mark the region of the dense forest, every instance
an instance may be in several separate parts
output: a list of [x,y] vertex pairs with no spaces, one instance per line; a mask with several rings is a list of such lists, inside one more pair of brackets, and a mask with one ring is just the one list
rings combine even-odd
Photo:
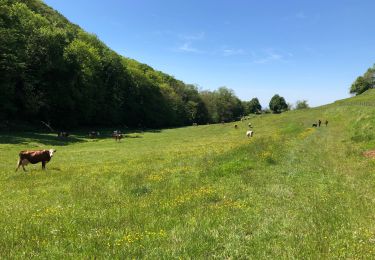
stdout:
[[58,127],[69,128],[95,125],[99,126],[162,127],[187,125],[194,122],[201,124],[235,120],[241,116],[261,109],[258,99],[247,102],[240,101],[231,89],[222,87],[214,91],[200,91],[195,85],[187,84],[149,66],[119,55],[110,49],[94,35],[85,32],[78,26],[71,23],[59,13],[38,0],[0,0],[0,120],[16,120],[33,123],[43,121],[49,122]]

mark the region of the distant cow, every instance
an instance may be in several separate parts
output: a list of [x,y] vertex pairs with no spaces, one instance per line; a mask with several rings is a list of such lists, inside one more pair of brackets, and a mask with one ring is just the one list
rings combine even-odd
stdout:
[[112,135],[112,136],[116,141],[120,141],[123,137],[122,133],[119,131],[114,131]]
[[234,126],[235,129],[238,129],[238,125],[236,123]]
[[42,168],[44,171],[46,163],[50,161],[56,151],[57,150],[51,149],[48,150],[39,150],[21,151],[19,154],[19,158],[16,170],[17,171],[21,165],[24,171],[26,171],[27,170],[23,167],[28,164],[30,164],[28,163],[35,164],[41,162],[42,164]]
[[326,126],[328,126],[328,120],[326,120],[325,123]]
[[313,125],[312,123],[312,127],[318,127],[318,124],[314,123]]
[[246,136],[248,137],[252,137],[253,135],[253,131],[250,130],[246,132]]
[[113,138],[115,138],[116,141],[120,141],[123,137],[124,136],[120,133],[121,134],[115,134],[114,133]]
[[65,138],[69,136],[69,133],[67,132],[58,132],[58,137],[63,138]]
[[100,133],[96,131],[92,131],[88,133],[89,137],[91,138],[95,138],[101,135],[100,134]]

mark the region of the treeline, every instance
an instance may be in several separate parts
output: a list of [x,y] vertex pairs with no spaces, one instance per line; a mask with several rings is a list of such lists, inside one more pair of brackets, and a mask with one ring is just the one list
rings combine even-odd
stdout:
[[375,87],[375,65],[374,65],[366,71],[362,76],[357,77],[357,78],[353,83],[351,86],[350,91],[351,94],[359,95],[366,91],[366,90],[371,89]]
[[[222,87],[214,91],[200,91],[196,86],[185,83],[137,61],[120,56],[110,49],[95,36],[87,33],[39,0],[0,0],[0,120],[17,120],[25,122],[48,122],[59,128],[69,128],[94,125],[103,126],[157,127],[180,126],[195,123],[201,124],[235,120],[250,113],[259,113],[262,109],[257,98],[247,102],[242,101],[228,88]],[[278,111],[285,107],[277,107]]]
[[108,48],[95,36],[87,33],[41,2],[33,0],[0,0],[0,91],[0,119],[14,119],[27,121],[44,120],[63,127],[73,127],[87,125],[119,125],[155,127],[176,126],[197,123],[215,122],[234,119],[244,112],[238,99],[233,92],[225,88],[212,92],[207,91],[200,93],[195,85],[186,84],[135,60],[124,58]]

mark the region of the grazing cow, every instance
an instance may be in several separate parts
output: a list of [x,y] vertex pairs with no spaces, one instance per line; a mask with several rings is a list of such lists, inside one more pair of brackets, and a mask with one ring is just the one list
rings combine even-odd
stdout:
[[313,126],[311,127],[315,127],[319,126],[315,123],[311,125]]
[[114,132],[113,130],[112,136],[116,141],[120,141],[123,137],[122,133],[120,132],[122,131],[116,130]]
[[19,158],[16,170],[17,171],[21,165],[24,171],[26,171],[27,170],[23,167],[28,164],[30,164],[28,163],[35,164],[41,162],[42,164],[42,168],[44,171],[46,163],[50,161],[56,151],[55,149],[50,149],[48,150],[37,150],[31,151],[33,150],[27,151],[21,151],[19,154]]
[[58,137],[63,138],[65,138],[69,136],[69,133],[67,132],[58,132]]
[[235,129],[238,129],[238,125],[236,124],[234,125]]
[[246,136],[248,137],[252,137],[253,135],[253,131],[250,130],[246,132]]
[[96,131],[92,131],[88,133],[89,137],[91,138],[95,138],[101,135],[100,134],[100,133]]
[[123,137],[124,136],[120,133],[116,133],[118,134],[113,134],[113,136],[116,141],[120,141]]

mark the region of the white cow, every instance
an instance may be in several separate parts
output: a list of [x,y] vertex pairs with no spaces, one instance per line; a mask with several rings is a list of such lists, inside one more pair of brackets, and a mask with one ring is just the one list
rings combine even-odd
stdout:
[[253,135],[253,131],[250,130],[246,132],[246,136],[248,137],[252,137]]

